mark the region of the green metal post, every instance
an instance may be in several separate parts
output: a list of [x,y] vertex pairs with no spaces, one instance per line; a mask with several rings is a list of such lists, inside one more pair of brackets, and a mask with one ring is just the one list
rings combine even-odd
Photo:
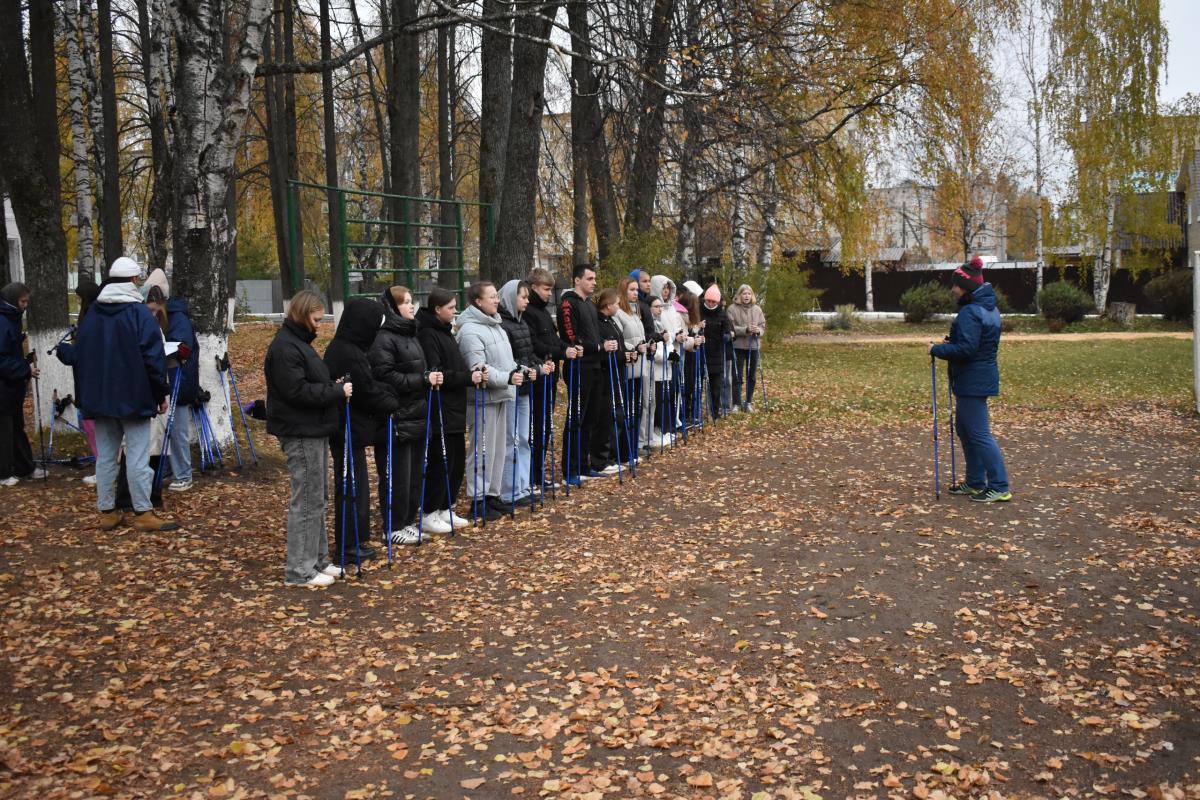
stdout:
[[339,188],[337,192],[337,206],[338,222],[341,233],[341,239],[340,243],[342,256],[343,302],[348,302],[350,298],[350,268],[347,225],[346,220],[346,192]]
[[455,202],[454,207],[455,235],[456,239],[456,270],[455,274],[457,284],[456,288],[460,306],[465,307],[464,285],[465,261],[462,207],[461,203]]

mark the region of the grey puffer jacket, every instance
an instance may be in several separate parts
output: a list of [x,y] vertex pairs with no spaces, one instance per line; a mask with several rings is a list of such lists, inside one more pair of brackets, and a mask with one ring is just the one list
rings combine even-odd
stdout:
[[488,316],[474,305],[467,307],[456,319],[457,336],[460,352],[470,368],[486,364],[488,380],[485,403],[490,404],[500,404],[513,399],[516,395],[511,384],[512,374],[517,368],[508,336],[505,332],[499,315]]

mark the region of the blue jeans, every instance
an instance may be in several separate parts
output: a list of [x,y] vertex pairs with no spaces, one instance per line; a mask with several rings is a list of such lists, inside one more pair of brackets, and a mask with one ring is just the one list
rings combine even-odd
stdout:
[[[518,394],[515,401],[503,404],[504,414],[509,427],[502,474],[500,500],[507,502],[513,499],[520,499],[530,494],[530,470],[531,452],[529,436],[530,432],[530,396]],[[516,487],[514,496],[513,489],[513,460],[514,447],[516,454]],[[516,419],[515,428],[513,414],[514,402],[516,409]],[[540,385],[535,382],[534,386],[540,391]]]
[[172,424],[168,455],[172,474],[175,480],[185,482],[192,480],[191,452],[190,448],[191,424],[189,409],[182,405],[177,408]]
[[131,499],[135,512],[142,513],[151,510],[151,488],[154,472],[149,463],[149,450],[151,431],[151,419],[99,417],[94,420],[97,451],[96,470],[97,506],[102,513],[115,509],[121,444],[124,437],[125,445],[127,479]]
[[983,396],[956,396],[957,419],[956,426],[966,462],[966,481],[971,487],[1002,492],[1009,491],[1008,475],[1002,453],[990,430],[987,397]]

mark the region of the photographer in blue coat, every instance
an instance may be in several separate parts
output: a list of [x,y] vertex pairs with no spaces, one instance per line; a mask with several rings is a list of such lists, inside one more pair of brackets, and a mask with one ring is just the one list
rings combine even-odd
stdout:
[[97,445],[97,502],[102,530],[112,530],[123,522],[123,514],[115,507],[121,445],[124,439],[129,489],[135,513],[132,525],[138,531],[174,530],[178,524],[160,518],[153,510],[150,497],[153,471],[148,460],[152,417],[168,410],[168,387],[162,331],[152,312],[146,307],[136,285],[142,270],[128,257],[115,259],[99,294],[78,331],[77,355],[86,368],[81,370],[83,417],[94,420]]
[[994,290],[982,277],[983,260],[976,256],[971,262],[955,270],[952,276],[952,290],[960,307],[944,343],[930,343],[929,354],[948,361],[951,386],[956,401],[957,429],[966,462],[966,479],[948,489],[952,494],[965,495],[977,502],[1005,502],[1012,499],[1003,455],[989,427],[988,398],[999,394],[999,374],[997,356],[1001,333],[1001,323]]

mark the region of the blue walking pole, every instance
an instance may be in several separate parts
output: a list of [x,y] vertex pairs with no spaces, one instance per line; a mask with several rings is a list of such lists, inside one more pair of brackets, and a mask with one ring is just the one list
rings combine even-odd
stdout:
[[757,368],[757,376],[762,386],[763,401],[765,410],[769,411],[770,407],[767,384],[765,373],[765,368],[761,356],[761,334],[755,334],[753,340],[756,345],[751,354],[752,357],[756,356],[755,361]]
[[344,422],[345,426],[343,450],[342,501],[342,511],[340,545],[340,564],[343,578],[345,574],[345,548],[347,537],[348,517],[354,515],[356,574],[361,574],[361,565],[359,548],[356,503],[352,502],[355,498],[352,436],[350,402],[348,398],[345,404]]
[[256,453],[252,439],[249,424],[243,407],[240,400],[240,395],[237,383],[236,374],[230,362],[228,353],[226,353],[223,360],[223,364],[229,373],[231,386],[233,390],[234,396],[241,418],[247,441],[248,449],[253,463],[256,467],[258,462]]
[[479,478],[480,412],[480,389],[478,383],[474,389],[474,423],[472,431],[473,435],[473,469],[471,499],[472,499],[471,517],[473,525],[479,518],[479,498],[478,494]]
[[620,437],[618,433],[616,402],[616,389],[614,383],[614,373],[616,366],[615,353],[609,351],[608,358],[608,375],[610,386],[610,398],[613,432],[614,445],[616,449],[616,461],[618,469],[619,484],[623,484],[623,477],[621,469],[620,446]]
[[[621,381],[618,377],[616,383],[617,393],[614,399],[620,409],[620,418],[624,420],[623,433],[627,448],[626,455],[628,462],[631,477],[636,477],[636,460],[632,452],[632,434],[629,423],[630,419],[627,400],[629,394],[621,395]],[[613,354],[614,365],[616,361],[615,354]]]
[[[438,427],[442,454],[447,506],[447,515],[451,528],[451,536],[456,536],[453,508],[453,499],[451,492],[448,464],[448,455],[446,445],[442,404],[442,397],[438,386],[434,395],[437,400],[438,419],[439,425]],[[422,493],[422,502],[424,499],[424,493]]]
[[[549,396],[549,411],[545,424],[544,436],[548,444],[549,456],[551,471],[551,499],[556,501],[556,460],[554,430],[554,422],[556,399],[556,391],[548,386],[546,390]],[[544,490],[541,502],[544,508]]]
[[244,466],[235,426],[233,425],[232,406],[230,401],[229,392],[224,377],[221,359],[218,358],[218,376],[226,408],[230,416],[230,420],[234,450],[239,470]]
[[951,452],[952,481],[952,485],[957,485],[956,456],[956,450],[955,409],[953,380],[949,376],[949,363],[947,364],[948,374],[948,402],[950,413],[950,430],[951,438],[950,442]]
[[565,441],[564,446],[565,455],[564,468],[564,491],[566,496],[570,497],[571,477],[570,471],[571,463],[571,446],[573,435],[572,428],[573,392],[572,377],[574,373],[574,365],[568,360],[565,376],[565,380],[567,396],[567,407],[564,422]]
[[[203,404],[200,409],[203,424],[207,430],[210,454],[210,463],[223,465],[223,458],[217,438],[211,424],[211,420],[207,413],[206,407]],[[231,428],[232,426],[232,417],[231,419]]]
[[510,518],[515,519],[515,504],[518,450],[519,445],[517,429],[519,405],[520,399],[519,386],[514,393],[513,410],[513,430],[512,447],[513,453],[510,492]]
[[428,461],[428,451],[431,432],[430,424],[433,401],[434,387],[431,386],[428,391],[422,464],[420,489],[418,525],[418,546],[423,543],[423,524],[425,505],[425,492]]
[[204,446],[204,442],[203,433],[200,427],[198,414],[195,408],[191,406],[190,411],[193,422],[193,426],[197,433],[199,457],[200,457],[200,470],[202,473],[207,469],[206,452]]
[[182,366],[177,366],[175,372],[175,379],[171,394],[165,427],[163,444],[160,454],[160,460],[156,468],[154,479],[154,489],[160,489],[163,478],[165,462],[169,454],[170,437],[173,426],[181,380]]
[[[534,390],[531,385],[529,399],[529,409],[528,418],[529,422],[528,437],[528,444],[530,451],[530,459],[532,467],[535,449],[534,411],[533,404]],[[532,516],[536,509],[538,495],[533,482],[531,472],[527,471],[530,478],[530,512]],[[541,492],[543,496],[542,501],[544,505],[544,489],[543,478],[539,473],[539,483],[542,487]],[[541,384],[542,388],[546,385],[546,381],[542,380]],[[543,379],[546,376],[538,375],[538,379]],[[544,402],[542,408],[544,413]]]
[[393,448],[394,420],[393,415],[389,414],[387,424],[386,463],[385,468],[385,477],[387,484],[387,496],[384,538],[387,550],[388,567],[391,568],[393,559],[391,534],[393,529]]
[[667,376],[668,360],[668,353],[664,347],[662,366],[661,396],[660,403],[661,410],[660,427],[660,455],[665,451],[665,435],[668,422],[668,405],[667,401],[669,392],[670,384]]
[[931,389],[933,425],[933,458],[935,499],[940,499],[940,476],[939,453],[939,439],[937,405],[937,377],[936,359],[931,355]]

